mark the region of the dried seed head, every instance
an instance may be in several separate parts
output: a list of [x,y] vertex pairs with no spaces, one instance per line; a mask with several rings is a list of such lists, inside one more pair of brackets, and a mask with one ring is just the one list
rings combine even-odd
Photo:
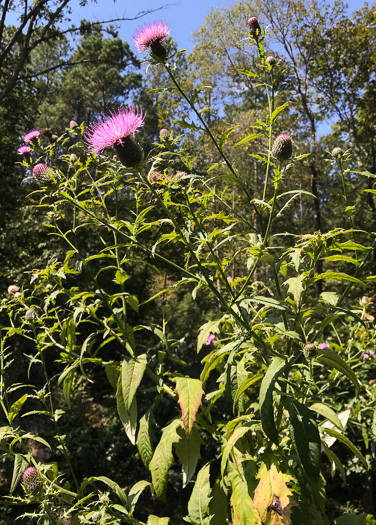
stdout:
[[287,160],[291,157],[292,153],[292,140],[290,136],[286,135],[279,135],[275,140],[272,147],[272,154],[276,159],[280,161]]

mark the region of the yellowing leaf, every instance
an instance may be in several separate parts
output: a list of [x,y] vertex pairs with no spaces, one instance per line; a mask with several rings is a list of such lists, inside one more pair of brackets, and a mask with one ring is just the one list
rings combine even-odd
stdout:
[[176,382],[176,389],[179,399],[179,403],[182,413],[182,420],[187,438],[189,438],[193,428],[196,418],[197,411],[201,404],[202,395],[204,394],[202,387],[202,382],[199,380],[186,377],[177,377],[174,379]]
[[291,521],[290,517],[291,511],[291,496],[293,495],[285,483],[293,479],[289,476],[279,472],[273,463],[269,471],[265,465],[261,466],[258,476],[260,480],[255,491],[253,503],[252,507],[257,509],[263,525],[290,525]]

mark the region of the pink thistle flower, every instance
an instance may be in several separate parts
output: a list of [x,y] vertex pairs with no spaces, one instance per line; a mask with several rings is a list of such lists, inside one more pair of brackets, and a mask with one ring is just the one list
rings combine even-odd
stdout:
[[368,298],[367,296],[363,296],[361,299],[361,303],[364,304],[368,304],[369,300],[368,302]]
[[36,319],[37,316],[35,310],[31,308],[26,311],[25,316],[26,320],[31,321],[35,319]]
[[29,156],[31,150],[30,146],[20,146],[17,151],[20,155]]
[[42,486],[37,470],[33,467],[29,467],[23,474],[22,476],[22,480],[25,488],[28,493],[34,494],[38,493]]
[[365,352],[366,353],[362,353],[360,357],[360,359],[365,360],[365,359],[369,359],[370,358],[369,354]]
[[231,276],[227,276],[227,278],[226,278],[229,283],[231,283],[233,279],[232,278]]
[[211,345],[211,343],[215,340],[215,336],[214,334],[210,334],[206,343],[204,344],[207,346]]
[[330,344],[326,343],[321,343],[318,347],[318,349],[322,350],[325,349],[330,349]]
[[165,58],[167,53],[166,49],[162,46],[162,42],[170,35],[170,27],[163,21],[156,21],[140,27],[134,34],[133,37],[134,44],[140,52],[150,50],[157,58]]
[[120,160],[125,166],[130,167],[136,166],[142,159],[142,149],[132,140],[131,135],[137,131],[139,127],[143,126],[145,116],[140,108],[132,106],[127,109],[122,106],[117,113],[111,113],[111,117],[105,117],[104,121],[99,121],[89,126],[84,135],[84,139],[88,147],[88,151],[94,153],[98,153],[106,147],[113,146]]
[[27,143],[31,143],[35,141],[39,138],[40,134],[41,133],[37,130],[32,130],[23,137],[23,140]]
[[373,357],[375,353],[373,350],[369,350],[368,353],[370,357]]
[[16,285],[10,285],[8,288],[8,294],[13,295],[14,295],[19,292],[20,288]]

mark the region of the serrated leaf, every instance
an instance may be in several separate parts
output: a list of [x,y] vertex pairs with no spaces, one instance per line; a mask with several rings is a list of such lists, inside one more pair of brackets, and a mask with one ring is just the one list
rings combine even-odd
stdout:
[[309,406],[309,408],[314,411],[321,415],[331,422],[334,425],[341,430],[343,430],[343,426],[339,418],[332,408],[331,408],[323,403],[315,403]]
[[330,279],[342,281],[347,281],[352,282],[357,285],[362,287],[366,287],[366,284],[361,281],[355,277],[352,276],[344,273],[336,272],[329,270],[322,274],[316,275],[315,274],[314,281],[316,281],[324,279]]
[[168,525],[169,523],[169,518],[167,517],[160,518],[156,516],[152,515],[149,515],[147,525]]
[[287,312],[293,314],[292,310],[286,305],[281,301],[269,297],[257,296],[252,296],[254,297],[249,297],[243,298],[248,300],[251,302],[253,302],[261,304],[275,308],[279,310],[282,310]]
[[14,462],[12,478],[10,489],[10,494],[12,494],[19,483],[21,479],[23,472],[27,469],[28,465],[28,463],[22,455],[17,454],[16,456],[15,454]]
[[289,413],[289,426],[291,438],[299,458],[307,475],[311,480],[316,481],[320,474],[320,436],[314,414],[307,406],[291,398],[284,397],[284,405]]
[[146,468],[148,468],[153,455],[154,450],[153,446],[153,442],[155,442],[155,438],[152,426],[154,421],[153,415],[151,409],[148,409],[144,416],[140,419],[139,424],[139,432],[138,432],[136,444],[142,460]]
[[209,511],[209,504],[211,499],[210,476],[210,465],[206,464],[199,472],[188,503],[188,516],[183,519],[193,525],[210,525],[210,521],[211,519]]
[[282,284],[288,286],[288,293],[292,294],[294,297],[295,302],[299,302],[301,295],[303,291],[303,282],[305,278],[304,274],[298,276],[287,280]]
[[128,505],[127,507],[130,514],[132,515],[133,513],[138,500],[145,488],[150,487],[152,486],[150,482],[143,480],[141,480],[131,487],[128,494]]
[[252,133],[237,143],[235,144],[235,148],[236,147],[243,144],[255,139],[261,136],[263,136],[263,134],[259,133]]
[[282,105],[276,108],[271,115],[270,124],[273,125],[275,121],[282,112],[289,106],[289,102],[287,102]]
[[357,447],[345,436],[341,433],[327,426],[320,425],[320,430],[324,435],[327,434],[337,439],[347,446],[353,453],[361,462],[367,471],[369,467],[366,459]]
[[201,404],[202,396],[204,392],[202,388],[202,382],[199,380],[186,377],[177,377],[173,379],[176,383],[176,391],[178,395],[179,401],[178,400],[182,413],[182,420],[185,432],[188,439],[193,429],[197,412]]
[[218,319],[220,320],[210,321],[201,326],[197,342],[197,353],[201,350],[202,346],[207,342],[210,334],[213,333],[217,333],[221,332],[219,326],[222,320],[223,319]]
[[[253,506],[257,510],[262,522],[266,525],[291,525],[291,501],[292,493],[285,483],[292,481],[291,477],[278,471],[276,466],[272,464],[270,470],[267,469],[266,465],[262,464],[258,474],[259,482],[254,493]],[[278,513],[271,507],[272,503],[278,504]]]
[[259,76],[258,74],[248,70],[241,69],[237,69],[237,72],[248,77],[253,77],[257,78]]
[[120,285],[124,284],[124,282],[130,277],[122,270],[117,270],[115,274],[115,282]]
[[341,372],[349,378],[354,384],[357,392],[359,388],[359,383],[357,378],[355,374],[349,365],[337,354],[331,350],[327,349],[318,349],[317,354],[316,360],[321,363],[325,364],[331,368],[335,368]]
[[324,302],[327,304],[334,306],[336,306],[337,302],[338,302],[339,298],[338,294],[334,292],[322,292],[320,295]]
[[231,133],[232,133],[237,129],[239,128],[239,125],[235,125],[225,131],[222,135],[220,139],[219,145],[220,149],[222,149],[226,143]]
[[221,475],[224,476],[225,469],[229,458],[229,456],[237,441],[252,429],[253,425],[257,422],[248,422],[243,426],[236,429],[227,442],[224,448],[222,453],[221,468]]
[[188,439],[183,429],[178,428],[178,433],[181,439],[175,446],[175,451],[182,465],[183,483],[183,489],[188,484],[195,472],[197,463],[200,458],[200,446],[204,443],[199,433],[198,429],[195,426],[190,436]]
[[121,378],[123,399],[125,408],[129,413],[136,392],[140,384],[147,365],[147,359],[146,354],[142,354],[142,355],[122,361],[122,365]]
[[332,256],[323,257],[322,260],[329,261],[340,261],[352,263],[352,264],[357,265],[359,264],[358,260],[355,259],[349,256],[341,255],[330,255]]
[[259,515],[256,509],[252,508],[252,500],[249,491],[248,483],[245,478],[243,469],[241,463],[237,468],[233,467],[228,477],[230,481],[232,493],[231,496],[231,504],[233,511],[233,521],[232,525],[262,525]]
[[120,419],[122,423],[127,436],[133,445],[136,445],[137,414],[137,406],[136,399],[134,398],[129,413],[125,407],[124,402],[122,391],[121,375],[118,380],[117,393],[117,408]]
[[212,498],[209,505],[209,512],[212,517],[211,520],[210,525],[225,525],[229,522],[227,521],[228,513],[228,499],[227,495],[225,491],[221,486],[221,482],[218,478],[212,489]]
[[275,426],[274,417],[273,392],[275,384],[278,378],[283,372],[287,365],[286,361],[279,357],[274,357],[265,375],[260,388],[260,395],[259,399],[260,405],[260,410],[262,427],[266,435],[277,445],[279,441],[278,434]]
[[117,495],[124,506],[127,506],[127,497],[125,493],[116,482],[105,476],[93,476],[84,481],[80,486],[80,495],[83,495],[83,490],[84,492],[85,487],[92,483],[99,481],[103,482],[105,484],[113,490]]
[[25,394],[14,403],[11,406],[8,413],[8,421],[11,423],[18,414],[26,401],[29,395]]
[[167,479],[168,471],[173,461],[172,447],[174,443],[178,442],[180,438],[177,432],[177,430],[180,425],[180,420],[176,419],[163,429],[161,439],[154,452],[149,468],[151,472],[153,486],[157,496],[164,501],[167,484]]
[[190,123],[188,122],[184,119],[180,120],[174,120],[173,122],[181,127],[193,130],[199,130],[201,131],[202,129],[192,122]]

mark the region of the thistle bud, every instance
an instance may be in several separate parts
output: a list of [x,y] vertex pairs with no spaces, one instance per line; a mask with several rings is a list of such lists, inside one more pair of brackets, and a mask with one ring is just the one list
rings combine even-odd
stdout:
[[342,156],[344,152],[342,148],[341,147],[337,147],[332,150],[332,156],[336,158],[338,158]]
[[248,20],[248,26],[250,35],[254,38],[258,38],[258,37],[261,33],[261,29],[257,18],[255,17],[250,17]]
[[20,288],[16,285],[10,285],[8,288],[8,294],[13,295],[14,295],[19,292]]
[[53,135],[51,129],[49,128],[42,128],[40,131],[40,133],[41,135],[46,137],[50,139],[51,139]]
[[26,320],[30,321],[35,320],[37,316],[35,311],[33,310],[35,309],[28,309],[25,314],[25,316]]
[[305,345],[303,349],[304,357],[305,355],[306,359],[313,359],[317,354],[317,348],[316,344],[312,343]]
[[72,153],[69,158],[69,160],[71,164],[75,163],[78,159],[77,155],[73,153]]
[[291,157],[292,153],[292,140],[290,136],[286,135],[279,135],[275,140],[272,147],[272,154],[276,159],[280,161],[287,160]]
[[75,120],[71,120],[69,124],[69,127],[72,129],[76,128],[77,126],[78,128],[78,125],[76,121]]
[[135,142],[131,136],[128,136],[122,139],[122,144],[114,144],[117,156],[121,163],[126,167],[130,168],[135,167],[142,161],[143,157],[143,152],[140,146]]
[[162,130],[161,128],[159,135],[162,140],[168,140],[170,137],[171,132],[168,130],[164,128]]
[[271,66],[272,67],[274,67],[277,62],[276,58],[273,56],[268,56],[265,61],[266,63],[267,64]]
[[26,492],[32,494],[37,494],[40,490],[42,488],[42,484],[39,477],[37,470],[33,467],[30,467],[23,473],[22,478],[23,483],[25,491]]
[[37,182],[40,186],[44,186],[53,183],[53,178],[52,180],[51,176],[56,179],[60,179],[59,178],[58,174],[52,171],[47,165],[40,163],[33,168],[33,174]]

